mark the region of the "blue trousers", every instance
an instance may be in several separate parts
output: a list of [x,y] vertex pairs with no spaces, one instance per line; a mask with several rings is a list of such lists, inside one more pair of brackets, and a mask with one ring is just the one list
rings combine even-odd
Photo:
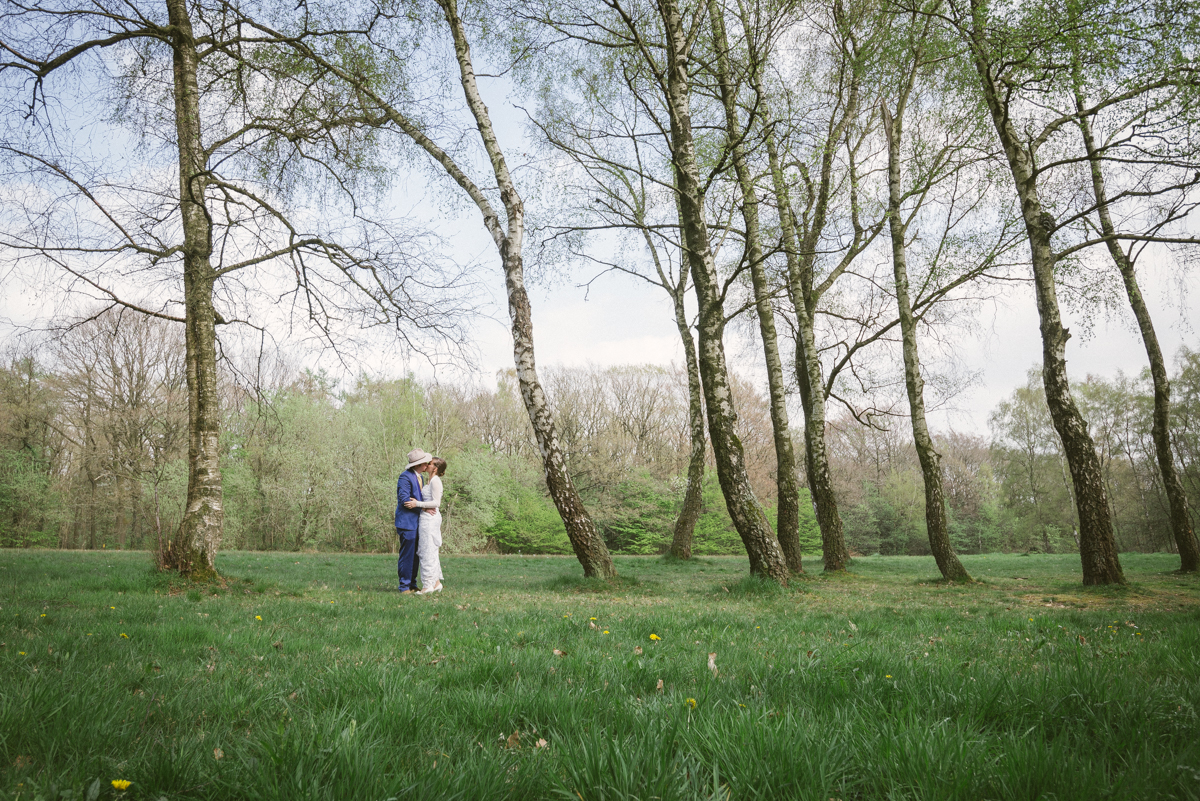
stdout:
[[406,530],[397,528],[396,530],[399,540],[399,554],[397,567],[399,583],[397,588],[401,591],[415,590],[416,561],[418,540],[418,534],[416,530]]

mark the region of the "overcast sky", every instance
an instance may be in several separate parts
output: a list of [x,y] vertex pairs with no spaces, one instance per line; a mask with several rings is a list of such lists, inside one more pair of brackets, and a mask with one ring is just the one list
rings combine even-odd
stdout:
[[[536,352],[539,366],[563,365],[682,364],[683,356],[668,297],[661,290],[619,275],[607,275],[583,289],[576,284],[591,276],[561,277],[553,287],[531,285]],[[957,396],[933,417],[933,426],[987,434],[987,413],[1023,381],[1030,367],[1040,362],[1041,347],[1031,286],[1011,291],[1006,302],[983,305],[966,329],[955,334],[954,347],[965,367],[978,371],[976,384]],[[491,317],[477,319],[474,328],[479,358],[472,379],[490,385],[497,371],[513,367],[503,280],[494,246],[484,232],[477,210],[462,205],[447,216],[446,204],[418,178],[396,189],[397,206],[420,208],[452,247],[456,261],[479,264],[479,277],[492,293]],[[1126,304],[1096,320],[1088,337],[1083,324],[1068,314],[1066,322],[1073,333],[1067,352],[1069,372],[1077,379],[1090,373],[1112,378],[1119,370],[1135,375],[1147,365],[1144,351]],[[1155,264],[1145,257],[1139,270],[1164,351],[1172,361],[1181,346],[1200,348],[1200,336],[1190,323],[1200,318],[1200,277],[1180,274],[1173,263]],[[50,312],[52,299],[41,287],[23,286],[11,276],[0,275],[0,320],[23,323]],[[376,374],[401,375],[410,370],[422,376],[451,381],[464,380],[463,374],[445,369],[436,372],[420,361],[395,358],[386,344],[360,362],[359,369]],[[755,347],[731,327],[726,349],[733,368],[766,389]],[[523,115],[504,102],[493,105],[503,143],[515,156],[526,147]],[[335,360],[297,353],[292,356],[301,363],[341,369]],[[517,167],[517,181],[530,180],[529,173]],[[0,328],[0,339],[10,336],[12,328]]]
[[[666,294],[637,286],[632,280],[611,275],[592,285],[589,292],[567,286],[532,292],[536,346],[539,364],[584,365],[590,363],[602,366],[635,363],[682,364],[683,354]],[[1029,368],[1041,362],[1041,342],[1031,286],[1012,293],[1006,302],[986,305],[973,319],[974,335],[966,334],[956,342],[964,364],[980,371],[978,383],[954,399],[934,420],[935,427],[987,433],[987,415],[1003,397],[1024,381]],[[1084,325],[1068,316],[1066,323],[1073,334],[1067,349],[1068,368],[1073,378],[1093,374],[1112,378],[1119,370],[1135,375],[1148,365],[1144,349],[1129,312],[1123,309],[1121,314],[1099,319],[1088,339],[1083,336]],[[1143,282],[1164,350],[1172,360],[1181,345],[1200,349],[1200,337],[1188,321],[1200,319],[1196,276],[1190,276],[1190,291],[1182,298],[1175,277],[1147,271]],[[482,371],[486,374],[512,366],[511,343],[504,318],[481,326]],[[734,333],[727,347],[735,367],[745,374],[759,376],[761,368],[747,363],[747,347]]]

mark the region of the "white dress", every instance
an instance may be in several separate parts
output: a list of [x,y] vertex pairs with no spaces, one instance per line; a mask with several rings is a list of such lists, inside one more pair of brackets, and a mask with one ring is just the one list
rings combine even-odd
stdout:
[[434,475],[422,489],[422,501],[417,505],[423,509],[434,509],[434,515],[423,511],[420,517],[418,533],[418,554],[421,585],[423,590],[431,590],[442,578],[440,563],[439,550],[442,543],[441,528],[442,518],[439,508],[442,496],[442,483],[440,477]]

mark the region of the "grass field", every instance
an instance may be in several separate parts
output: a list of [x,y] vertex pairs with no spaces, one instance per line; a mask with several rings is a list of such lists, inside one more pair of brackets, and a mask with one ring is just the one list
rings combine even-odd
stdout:
[[225,553],[219,559],[224,586],[189,587],[154,573],[145,553],[0,551],[0,794],[21,799],[577,798],[582,799],[1200,799],[1200,578],[1174,575],[1179,560],[1169,555],[1124,555],[1128,588],[1083,588],[1076,556],[987,556],[962,559],[981,584],[946,587],[929,558],[860,558],[845,577],[805,576],[785,590],[749,580],[744,558],[706,558],[679,564],[648,557],[616,558],[623,579],[616,588],[585,581],[575,560],[556,557],[445,557],[446,591],[434,597],[396,596],[394,561],[383,555]]

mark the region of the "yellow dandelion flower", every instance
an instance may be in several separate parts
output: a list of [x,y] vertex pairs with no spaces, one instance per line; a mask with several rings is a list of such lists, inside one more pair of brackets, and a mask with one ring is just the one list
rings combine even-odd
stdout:
[[598,619],[595,617],[590,617],[589,620],[594,621]]
[[603,633],[604,634],[606,635],[610,633],[608,630],[604,630]]
[[43,613],[39,616],[42,618],[45,618],[47,614]]
[[129,639],[129,637],[127,634],[122,632],[120,635],[121,638]]
[[693,709],[697,708],[697,701],[693,698],[687,698],[685,702],[687,706]]
[[115,606],[110,606],[110,610],[115,610]]
[[111,782],[112,786],[119,791],[125,791],[130,785],[131,787],[132,782],[128,780],[118,779]]
[[650,640],[655,641],[661,640],[661,638],[656,634],[652,633],[648,636]]
[[262,617],[258,615],[256,615],[255,618],[258,621],[262,621]]
[[894,678],[889,674],[884,676],[886,677],[884,678]]
[[26,655],[26,652],[22,652],[24,651],[18,653],[22,656]]

